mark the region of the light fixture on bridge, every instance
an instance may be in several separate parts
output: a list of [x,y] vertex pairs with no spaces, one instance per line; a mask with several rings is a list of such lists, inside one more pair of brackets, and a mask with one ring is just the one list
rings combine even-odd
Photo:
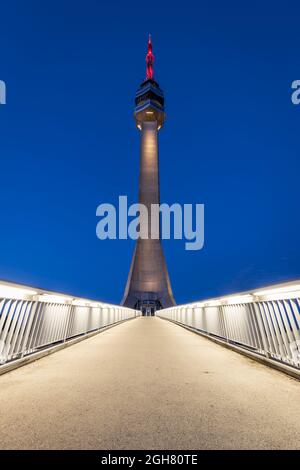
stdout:
[[200,308],[206,305],[204,304],[206,303],[200,302],[190,305],[194,308]]
[[266,300],[277,300],[284,299],[299,298],[300,296],[300,284],[291,284],[281,287],[276,287],[267,289],[259,290],[258,290],[252,294],[255,296],[264,298]]
[[47,294],[43,294],[38,297],[38,301],[52,303],[65,304],[70,303],[73,299],[72,297],[61,295]]
[[89,306],[91,307],[98,308],[104,305],[100,304],[102,303],[96,302],[89,302]]
[[76,306],[80,306],[85,307],[89,306],[90,302],[88,300],[82,299],[76,299],[72,301],[72,305]]
[[207,307],[214,307],[221,306],[222,304],[221,300],[215,299],[217,300],[211,300],[207,302],[204,303],[204,306]]
[[37,294],[37,291],[31,290],[33,289],[22,288],[11,286],[4,284],[0,284],[0,298],[22,299],[27,299],[31,297],[32,296]]
[[267,295],[275,293],[292,292],[296,291],[300,291],[300,284],[295,284],[297,285],[289,285],[282,287],[280,287],[276,288],[276,287],[264,290],[259,290],[255,292],[254,293],[255,296]]
[[221,299],[222,303],[226,303],[228,305],[237,304],[248,303],[253,301],[253,296],[250,294],[246,294],[242,295],[236,295],[225,297]]

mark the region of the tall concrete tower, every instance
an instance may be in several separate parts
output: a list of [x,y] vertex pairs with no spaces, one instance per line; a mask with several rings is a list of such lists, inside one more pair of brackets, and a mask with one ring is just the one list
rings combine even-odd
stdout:
[[152,50],[151,36],[149,36],[148,45],[148,51],[146,57],[146,79],[141,84],[135,96],[135,110],[134,115],[137,127],[141,133],[139,192],[139,203],[144,204],[148,210],[148,239],[138,238],[129,274],[122,304],[129,307],[140,309],[144,315],[154,315],[155,310],[172,306],[175,302],[173,296],[165,260],[161,244],[159,221],[157,221],[158,227],[158,235],[157,239],[151,239],[151,205],[160,203],[159,186],[158,141],[158,131],[162,128],[165,119],[164,104],[164,95],[158,84],[154,79],[153,69],[154,57]]

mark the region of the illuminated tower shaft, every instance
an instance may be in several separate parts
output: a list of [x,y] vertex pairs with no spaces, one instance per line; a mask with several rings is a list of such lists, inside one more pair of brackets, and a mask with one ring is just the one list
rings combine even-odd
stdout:
[[[136,94],[135,102],[136,106],[134,114],[137,126],[141,132],[140,172],[139,185],[139,202],[148,208],[148,239],[137,239],[136,246],[126,287],[123,302],[125,306],[142,309],[143,314],[154,314],[155,310],[168,307],[175,304],[171,288],[167,269],[160,239],[151,239],[151,204],[160,204],[159,189],[158,141],[158,131],[163,125],[165,118],[163,93],[158,84],[153,79],[153,57],[151,39],[149,38],[148,47],[146,77]],[[160,231],[158,226],[157,232],[159,236]]]

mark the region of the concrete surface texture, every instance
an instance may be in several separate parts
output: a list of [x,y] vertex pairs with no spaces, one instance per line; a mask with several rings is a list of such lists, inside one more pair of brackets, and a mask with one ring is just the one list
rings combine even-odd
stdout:
[[5,449],[243,449],[249,448],[264,449],[300,448],[300,385],[298,381],[251,360],[169,322],[153,317],[141,317],[122,324],[64,350],[58,352],[0,377],[0,448]]

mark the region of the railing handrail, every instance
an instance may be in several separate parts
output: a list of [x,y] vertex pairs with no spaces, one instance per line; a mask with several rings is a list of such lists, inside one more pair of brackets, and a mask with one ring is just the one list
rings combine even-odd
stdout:
[[0,281],[0,364],[25,356],[48,346],[49,347],[60,342],[64,342],[79,335],[84,335],[122,321],[138,316],[140,312],[130,308],[52,291],[7,281]]
[[66,293],[41,288],[30,285],[4,280],[0,280],[0,299],[7,298],[25,300],[48,302],[48,300],[52,295],[55,300],[53,303],[61,304],[78,305],[82,304],[82,306],[99,307],[120,307],[120,304],[112,304],[98,300],[85,298]]
[[[177,304],[176,307],[206,306],[204,307],[215,306],[214,304],[218,302],[222,305],[226,305],[240,303],[247,303],[251,301],[270,300],[268,299],[278,300],[289,299],[297,297],[300,297],[300,278],[295,280],[273,284],[244,291],[240,291],[233,293],[206,299],[202,299],[187,303],[181,304]],[[239,302],[237,302],[237,298],[239,298]],[[246,296],[249,296],[247,301]],[[167,310],[174,307],[169,307]]]
[[215,336],[227,342],[236,344],[244,348],[251,349],[262,355],[293,366],[300,369],[300,280],[295,280],[289,282],[273,285],[207,300],[174,306],[157,312],[158,316],[189,327],[203,333]]

